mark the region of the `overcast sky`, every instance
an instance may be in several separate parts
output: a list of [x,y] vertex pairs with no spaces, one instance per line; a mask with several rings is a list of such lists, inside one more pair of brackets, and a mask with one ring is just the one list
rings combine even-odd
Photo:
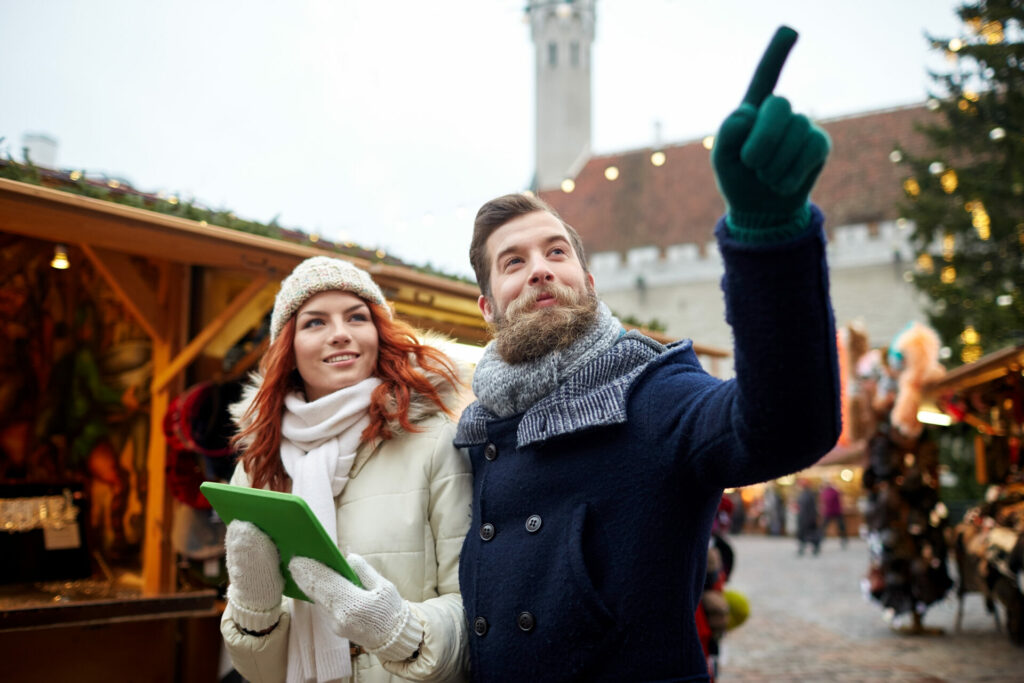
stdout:
[[[282,225],[383,249],[410,262],[470,275],[467,253],[473,213],[488,198],[527,187],[533,169],[533,54],[523,0],[281,0],[145,2],[134,0],[0,0],[0,151],[19,157],[25,133],[44,133],[58,140],[57,165],[124,177],[140,190],[170,192],[265,223],[276,217]],[[664,143],[681,142],[711,134],[741,97],[759,56],[778,24],[786,23],[801,33],[776,90],[814,118],[828,118],[925,100],[931,83],[926,70],[946,68],[943,58],[927,48],[924,32],[950,38],[961,31],[953,0],[715,0],[599,0],[593,63],[593,150],[601,154],[652,145],[656,120]]]

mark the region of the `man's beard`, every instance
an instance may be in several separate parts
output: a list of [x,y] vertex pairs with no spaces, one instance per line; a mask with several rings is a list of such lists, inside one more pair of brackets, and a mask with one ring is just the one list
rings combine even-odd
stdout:
[[[585,294],[565,285],[552,283],[540,288],[528,288],[507,306],[505,312],[495,316],[494,324],[496,350],[506,363],[516,364],[537,359],[551,352],[566,349],[583,336],[594,323],[597,317],[598,298],[588,282]],[[546,292],[554,296],[558,304],[548,307],[534,308],[538,296]]]

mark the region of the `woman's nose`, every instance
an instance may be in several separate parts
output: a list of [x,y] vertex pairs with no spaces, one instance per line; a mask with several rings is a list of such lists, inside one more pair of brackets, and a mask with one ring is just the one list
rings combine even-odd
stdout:
[[350,341],[351,337],[345,325],[337,325],[332,328],[329,338],[329,343],[337,345],[342,345],[347,343]]

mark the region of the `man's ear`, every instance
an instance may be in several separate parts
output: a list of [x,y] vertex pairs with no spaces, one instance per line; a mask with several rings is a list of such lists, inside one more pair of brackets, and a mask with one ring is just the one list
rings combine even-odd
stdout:
[[493,308],[489,297],[481,294],[478,299],[478,304],[484,319],[488,323],[493,323],[494,321]]
[[594,288],[595,284],[595,279],[592,273],[588,271],[586,275],[590,284],[591,288]]

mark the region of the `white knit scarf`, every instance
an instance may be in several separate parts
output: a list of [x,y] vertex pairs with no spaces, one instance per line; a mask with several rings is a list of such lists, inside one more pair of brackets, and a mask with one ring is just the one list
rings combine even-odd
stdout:
[[[363,431],[369,423],[368,411],[372,392],[382,382],[372,377],[311,402],[294,392],[286,395],[282,431],[281,456],[285,470],[292,480],[292,493],[303,498],[331,537],[337,542],[337,511],[333,501],[345,487]],[[326,612],[305,601],[293,600],[291,604],[291,624],[288,647],[287,683],[336,681],[351,675],[351,659],[348,640],[337,635],[331,630]]]

